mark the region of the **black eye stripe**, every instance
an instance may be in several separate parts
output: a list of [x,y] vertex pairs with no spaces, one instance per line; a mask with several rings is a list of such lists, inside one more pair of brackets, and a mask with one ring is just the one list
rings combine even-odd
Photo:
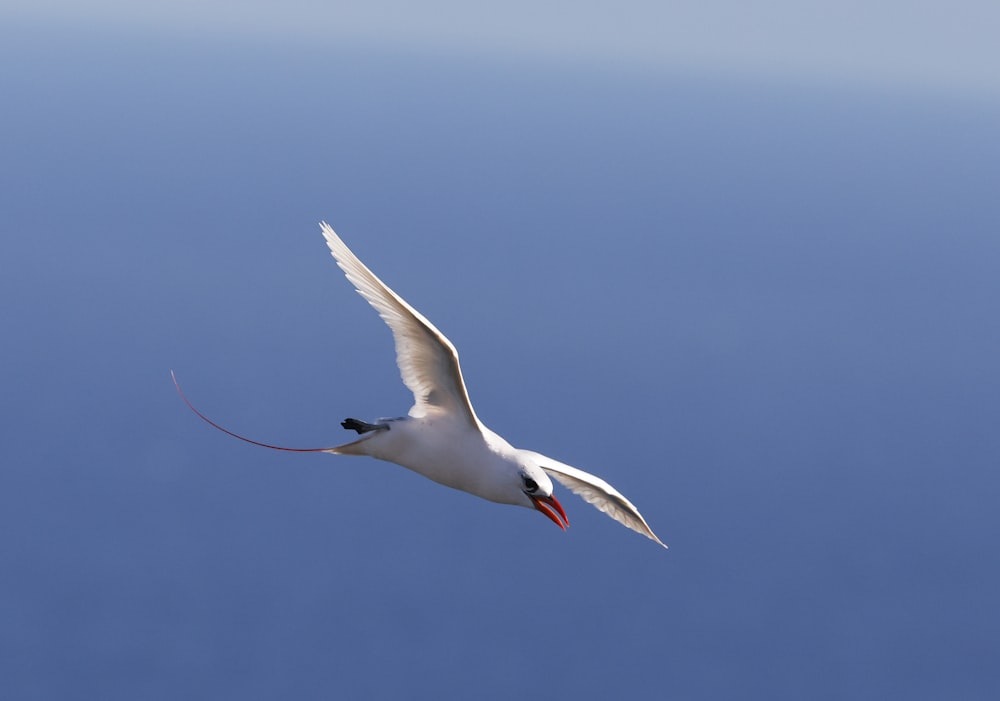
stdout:
[[525,477],[523,480],[526,491],[530,492],[534,492],[538,490],[538,485],[533,479]]

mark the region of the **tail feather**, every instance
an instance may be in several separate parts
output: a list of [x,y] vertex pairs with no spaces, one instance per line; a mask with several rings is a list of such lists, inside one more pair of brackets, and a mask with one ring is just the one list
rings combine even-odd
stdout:
[[331,448],[326,451],[331,454],[348,455],[365,456],[370,455],[369,451],[362,445],[378,432],[369,432],[362,435],[357,439],[342,445]]

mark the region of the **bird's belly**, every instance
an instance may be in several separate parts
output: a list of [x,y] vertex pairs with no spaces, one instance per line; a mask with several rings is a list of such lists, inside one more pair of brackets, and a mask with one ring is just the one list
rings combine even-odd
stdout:
[[380,432],[365,443],[368,454],[375,458],[394,463],[418,473],[438,483],[496,501],[488,484],[487,472],[496,457],[488,448],[482,438],[463,427],[453,427],[444,422],[440,424],[425,420],[408,418],[392,422],[389,430]]

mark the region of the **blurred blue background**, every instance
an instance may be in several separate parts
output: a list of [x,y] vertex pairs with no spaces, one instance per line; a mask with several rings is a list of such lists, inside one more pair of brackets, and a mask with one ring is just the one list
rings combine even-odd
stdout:
[[[1000,531],[1000,87],[995,4],[826,3],[570,4],[516,2],[475,9],[457,2],[332,4],[17,2],[0,12],[0,308],[3,312],[0,499],[0,693],[5,699],[354,698],[995,699],[1000,691],[1000,563],[995,548]],[[342,443],[341,418],[404,414],[411,401],[397,374],[389,332],[333,265],[316,224],[326,218],[363,260],[456,342],[479,417],[509,440],[604,476],[635,502],[670,549],[665,552],[562,491],[573,526],[565,535],[536,513],[483,502],[382,462],[257,450],[207,428],[185,409],[168,379],[172,368],[198,407],[231,428],[264,441],[306,446]]]

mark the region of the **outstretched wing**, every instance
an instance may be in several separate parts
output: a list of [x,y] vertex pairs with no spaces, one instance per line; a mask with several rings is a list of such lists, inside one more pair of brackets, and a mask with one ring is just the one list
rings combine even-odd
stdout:
[[656,536],[638,510],[630,501],[604,480],[594,475],[552,459],[537,452],[524,450],[547,474],[602,512],[629,528],[644,535],[666,548],[667,546]]
[[475,429],[481,428],[470,401],[461,373],[457,351],[451,342],[422,315],[388,287],[358,259],[327,223],[321,221],[321,228],[334,259],[361,296],[373,306],[393,332],[398,364],[403,382],[414,393],[415,402],[409,413],[416,418],[437,411],[463,418]]

